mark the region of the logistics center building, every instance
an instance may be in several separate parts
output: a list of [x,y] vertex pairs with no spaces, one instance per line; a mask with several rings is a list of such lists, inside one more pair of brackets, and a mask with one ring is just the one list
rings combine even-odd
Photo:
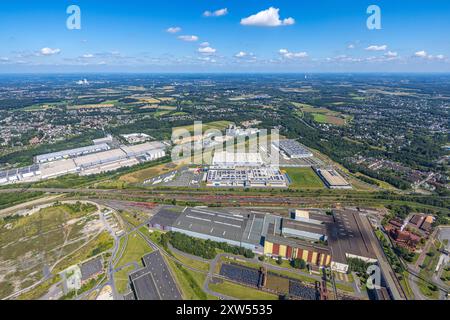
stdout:
[[333,215],[328,215],[313,211],[297,210],[293,212],[295,219],[259,212],[242,209],[196,208],[186,208],[176,217],[172,213],[170,219],[162,219],[168,209],[163,209],[150,220],[149,226],[181,233],[197,238],[219,242],[224,242],[232,245],[249,249],[256,253],[275,258],[280,257],[287,260],[302,259],[307,263],[316,268],[329,267],[335,271],[345,273],[349,271],[348,258],[356,258],[375,263],[377,261],[372,242],[369,235],[372,231],[368,222],[364,222],[365,217],[360,216],[357,211],[347,210],[334,210]]

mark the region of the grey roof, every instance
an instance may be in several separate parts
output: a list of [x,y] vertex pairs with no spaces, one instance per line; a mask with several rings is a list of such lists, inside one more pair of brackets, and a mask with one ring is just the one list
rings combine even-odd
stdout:
[[307,148],[303,146],[298,142],[294,140],[280,140],[276,145],[280,147],[282,150],[288,154],[288,156],[311,156],[312,154]]
[[107,144],[103,143],[104,144],[92,145],[88,146],[79,148],[60,151],[36,156],[36,161],[38,162],[53,158],[71,157],[76,155],[85,154],[96,152],[100,150],[109,150],[110,148]]
[[321,224],[309,223],[305,221],[301,221],[284,218],[282,221],[282,229],[287,228],[296,230],[301,231],[323,235],[326,234],[326,229],[325,225]]
[[135,295],[137,300],[181,300],[182,298],[179,290],[160,251],[155,251],[146,255],[142,259],[145,267],[129,275]]
[[233,216],[219,211],[201,208],[190,208],[185,210],[175,222],[173,227],[189,231],[231,240],[236,241],[241,241],[245,227],[245,220],[243,216]]
[[253,236],[248,237],[249,230],[247,230],[247,238],[244,240],[244,234],[247,228],[247,224],[251,218],[250,214],[243,211],[239,213],[232,213],[225,211],[221,211],[218,209],[194,208],[190,208],[185,210],[175,222],[172,227],[187,231],[202,234],[207,236],[220,238],[237,242],[245,241],[246,243],[259,244],[260,237],[257,241]]
[[346,254],[354,255],[365,258],[376,259],[376,255],[370,242],[369,232],[373,232],[362,221],[358,212],[349,210],[334,210],[335,223],[327,224],[328,242],[332,250],[333,260],[340,263],[347,263]]
[[180,215],[180,213],[178,210],[177,212],[175,208],[169,208],[166,207],[162,208],[153,216],[149,222],[152,225],[159,225],[164,227],[171,226],[173,225],[176,220]]
[[0,171],[0,178],[4,178],[12,176],[15,176],[19,174],[22,175],[28,173],[33,173],[35,174],[38,170],[39,172],[39,165],[35,164],[32,164],[34,165],[18,168],[8,170]]
[[101,257],[90,260],[80,266],[82,276],[81,280],[83,281],[88,280],[94,276],[102,272],[103,270],[103,263]]
[[154,281],[152,274],[146,269],[142,269],[137,271],[133,274],[132,282],[135,294],[137,300],[163,300],[159,294]]
[[265,215],[259,214],[252,214],[246,225],[246,227],[244,231],[242,241],[255,244],[258,243],[262,244],[261,243],[262,235],[264,231],[265,225]]
[[136,298],[134,292],[132,292],[132,291],[128,293],[123,296],[123,299],[126,300],[136,300]]
[[266,240],[272,243],[276,243],[296,248],[300,248],[305,249],[309,251],[315,251],[320,253],[329,254],[330,254],[330,249],[326,246],[318,244],[314,244],[310,242],[298,239],[292,238],[287,238],[279,235],[269,234],[266,236]]

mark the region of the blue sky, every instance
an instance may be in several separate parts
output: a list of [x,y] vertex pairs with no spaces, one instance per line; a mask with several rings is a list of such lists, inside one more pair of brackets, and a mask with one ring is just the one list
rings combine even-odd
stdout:
[[[108,72],[112,71],[125,72],[370,72],[374,71],[413,72],[450,72],[450,0],[421,1],[415,0],[339,0],[283,0],[277,1],[255,0],[130,0],[126,1],[60,0],[17,0],[0,3],[0,72]],[[373,3],[381,8],[382,30],[370,30],[366,27],[367,7]],[[66,26],[68,5],[78,5],[81,10],[81,30],[69,30]]]

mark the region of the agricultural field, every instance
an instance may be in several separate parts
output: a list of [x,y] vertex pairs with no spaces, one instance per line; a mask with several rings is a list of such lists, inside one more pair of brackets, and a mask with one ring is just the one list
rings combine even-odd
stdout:
[[164,106],[159,106],[158,109],[159,110],[173,111],[177,109],[175,106],[170,106],[162,105]]
[[325,188],[324,184],[314,171],[310,168],[282,168],[282,171],[287,173],[292,183],[289,188],[296,189],[321,189]]
[[[96,206],[91,204],[73,203],[54,203],[56,204],[40,209],[32,209],[22,215],[11,216],[0,219],[0,297],[4,297],[16,291],[26,288],[43,279],[50,277],[66,259],[83,247],[90,248],[85,244],[95,238],[102,232],[103,225],[99,219]],[[74,259],[67,259],[72,265]]]
[[[229,121],[212,121],[214,122],[204,123],[202,125],[203,132],[204,132],[210,129],[214,129],[223,130],[227,128],[231,122]],[[194,132],[194,125],[190,125],[186,126],[178,127],[174,128],[174,131],[182,129],[185,129],[189,131],[190,132]]]
[[111,108],[115,107],[115,102],[113,103],[106,103],[94,104],[78,105],[68,106],[67,109],[69,110],[73,110],[92,109],[98,109],[107,108]]
[[351,117],[343,114],[339,112],[333,111],[326,108],[318,108],[308,104],[300,103],[293,102],[294,106],[298,108],[298,112],[302,118],[306,114],[310,114],[315,122],[325,124],[330,124],[338,126],[344,126],[350,121]]

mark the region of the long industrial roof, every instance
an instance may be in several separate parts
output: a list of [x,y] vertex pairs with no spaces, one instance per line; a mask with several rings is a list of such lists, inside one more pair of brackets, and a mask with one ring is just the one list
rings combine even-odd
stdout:
[[88,146],[74,149],[70,149],[52,153],[44,154],[36,156],[36,161],[39,162],[49,159],[53,159],[65,157],[69,157],[77,155],[91,153],[96,152],[102,150],[109,150],[110,148],[107,144],[103,143],[104,144],[92,145]]
[[160,149],[164,150],[166,148],[164,144],[160,142],[155,141],[153,142],[149,142],[141,144],[136,145],[126,146],[124,145],[120,147],[127,155],[144,154],[148,152],[156,149]]
[[340,175],[334,170],[321,169],[317,169],[317,171],[327,182],[330,186],[349,186],[349,183]]
[[363,258],[376,259],[376,255],[370,241],[369,232],[371,232],[363,222],[361,217],[358,212],[349,210],[334,210],[335,223],[327,224],[328,243],[332,250],[333,258],[334,261],[342,263],[347,263],[347,255],[353,255]]
[[325,225],[321,224],[314,223],[310,223],[306,221],[301,221],[289,219],[287,219],[286,218],[282,220],[282,226],[283,230],[285,228],[312,233],[319,234],[323,235],[326,234],[326,229]]
[[243,210],[231,212],[217,209],[197,208],[189,208],[182,213],[173,224],[173,228],[176,228],[195,233],[203,234],[203,235],[232,241],[259,245],[261,240],[261,235],[263,231],[264,221],[264,216],[251,214]]

